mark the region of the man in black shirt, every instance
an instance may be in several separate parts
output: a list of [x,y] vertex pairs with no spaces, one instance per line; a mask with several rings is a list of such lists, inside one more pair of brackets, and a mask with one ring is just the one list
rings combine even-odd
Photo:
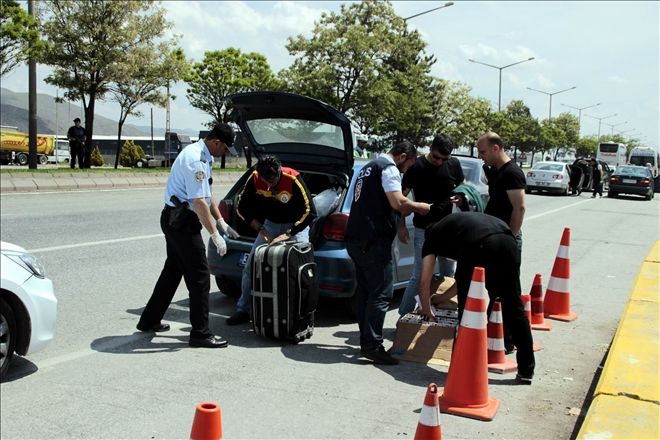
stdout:
[[523,172],[506,154],[502,140],[495,132],[487,132],[478,139],[477,146],[479,154],[485,164],[484,168],[489,183],[489,200],[484,213],[492,215],[504,221],[511,229],[518,243],[519,253],[522,248],[522,234],[521,230],[525,211],[525,196],[526,180]]
[[85,128],[81,126],[81,122],[80,118],[74,118],[74,125],[69,128],[67,133],[67,137],[69,141],[71,158],[70,165],[71,169],[75,168],[76,160],[78,160],[79,168],[85,168],[85,150],[86,132]]
[[[405,173],[402,180],[403,194],[407,196],[412,189],[415,201],[431,203],[431,211],[426,215],[414,214],[413,220],[414,228],[414,265],[413,272],[403,295],[399,308],[399,314],[403,315],[414,310],[419,276],[421,269],[421,252],[424,241],[424,236],[427,226],[440,220],[452,212],[453,203],[457,203],[456,197],[451,195],[452,191],[465,180],[462,168],[459,160],[450,156],[454,148],[454,143],[448,135],[440,133],[436,135],[430,147],[428,155],[418,157],[415,163]],[[437,260],[439,264],[439,273],[443,276],[454,276],[454,262],[441,257]],[[399,237],[402,242],[408,242],[408,231],[404,222],[400,222]]]
[[419,291],[423,315],[431,320],[434,316],[430,301],[430,286],[437,255],[457,260],[456,276],[456,289],[451,289],[442,295],[441,300],[446,300],[458,294],[459,320],[462,315],[471,282],[472,272],[475,267],[483,267],[485,271],[485,286],[492,303],[498,297],[502,304],[503,322],[509,326],[513,342],[517,347],[518,381],[530,385],[534,373],[535,363],[530,323],[525,315],[521,299],[521,289],[519,277],[520,261],[516,241],[511,230],[503,221],[487,214],[476,212],[453,213],[440,221],[428,227],[422,253],[422,267],[419,285]]

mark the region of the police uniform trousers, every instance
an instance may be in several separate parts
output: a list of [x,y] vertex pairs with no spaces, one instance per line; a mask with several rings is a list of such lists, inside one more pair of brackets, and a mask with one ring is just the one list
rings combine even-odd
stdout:
[[189,307],[191,330],[190,336],[196,338],[205,338],[211,334],[208,326],[209,306],[210,274],[206,254],[206,249],[201,234],[201,224],[193,212],[189,211],[190,216],[185,227],[180,229],[174,229],[169,224],[169,215],[173,208],[166,206],[161,215],[160,224],[166,240],[167,257],[164,266],[150,298],[142,314],[138,326],[151,326],[159,323],[167,310],[183,276],[189,293]]
[[517,348],[516,354],[519,373],[532,376],[535,366],[535,361],[533,351],[533,341],[529,322],[525,314],[521,299],[521,290],[519,274],[520,266],[520,256],[516,239],[510,234],[494,234],[482,240],[478,243],[468,245],[462,251],[462,255],[457,262],[457,267],[455,276],[458,290],[459,320],[462,315],[468,293],[474,267],[483,267],[485,271],[485,284],[490,300],[488,310],[489,314],[494,301],[498,297],[502,307],[503,322],[505,329],[510,335]]

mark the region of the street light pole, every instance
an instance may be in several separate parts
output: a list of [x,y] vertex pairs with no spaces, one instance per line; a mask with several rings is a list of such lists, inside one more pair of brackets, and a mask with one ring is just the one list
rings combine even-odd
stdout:
[[614,131],[614,127],[621,125],[623,125],[627,123],[629,121],[624,121],[626,122],[623,122],[615,124],[608,124],[606,123],[604,124],[611,127],[611,134],[613,137]]
[[484,65],[489,67],[494,68],[499,70],[499,77],[498,108],[498,112],[501,111],[501,100],[502,78],[502,70],[509,67],[529,61],[534,60],[536,57],[530,57],[530,58],[513,63],[508,65],[502,66],[497,66],[482,62],[472,59],[468,59],[468,61],[478,64]]
[[448,2],[443,5],[432,9],[421,12],[403,19],[405,21],[430,12],[444,8],[454,5],[454,2]]
[[601,105],[601,103],[594,104],[589,106],[583,107],[577,108],[579,107],[575,107],[568,105],[562,103],[561,105],[578,110],[579,120],[579,131],[581,131],[581,114],[582,110],[583,110]]
[[617,113],[616,113],[603,117],[600,118],[585,114],[585,116],[595,119],[599,121],[597,142],[600,142],[600,140],[601,124],[602,120],[607,119],[611,117],[617,116]]
[[573,86],[573,87],[551,93],[532,88],[528,87],[527,88],[527,89],[548,95],[550,99],[549,100],[549,115],[548,119],[550,120],[551,118],[552,102],[552,96],[561,93],[572,90],[576,88],[576,86]]

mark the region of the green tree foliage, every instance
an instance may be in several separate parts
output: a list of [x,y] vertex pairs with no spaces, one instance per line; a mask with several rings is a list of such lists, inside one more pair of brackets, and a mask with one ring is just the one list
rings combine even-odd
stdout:
[[452,82],[436,78],[430,92],[432,112],[432,125],[434,133],[442,132],[449,134],[457,145],[471,146],[476,144],[478,137],[488,130],[491,117],[490,103],[482,98],[475,98],[470,95],[471,88],[463,83],[459,82]]
[[[188,65],[183,52],[180,48],[171,50],[168,44],[161,43],[155,46],[149,45],[136,49],[131,53],[127,55],[127,62],[122,64],[118,69],[122,70],[121,79],[109,84],[108,89],[112,99],[120,105],[120,115],[118,123],[118,136],[117,145],[121,145],[122,128],[128,116],[142,117],[142,113],[136,108],[142,104],[150,104],[162,107],[167,105],[167,97],[163,89],[169,86],[169,82],[175,82],[183,78],[187,71]],[[114,167],[117,168],[119,160],[119,148],[117,148]],[[143,62],[150,59],[149,63]]]
[[366,0],[342,5],[339,13],[323,13],[315,26],[311,38],[300,35],[288,39],[287,50],[295,59],[293,65],[279,74],[293,92],[314,97],[328,103],[351,117],[362,133],[390,137],[405,137],[418,142],[430,133],[431,126],[428,94],[432,79],[429,74],[434,58],[424,54],[425,43],[417,31],[409,32],[403,18],[396,15],[389,1]]
[[538,120],[532,116],[528,107],[520,100],[514,100],[509,103],[503,112],[498,112],[492,113],[490,120],[491,129],[496,132],[502,137],[506,147],[516,147],[518,151],[525,152],[533,152],[537,150],[539,144],[541,129]]
[[560,115],[549,120],[545,118],[541,123],[541,136],[539,142],[539,150],[545,154],[547,151],[551,157],[554,157],[560,148],[564,148],[568,151],[574,152],[579,138],[579,125],[578,118],[568,113],[561,113]]
[[98,145],[97,144],[91,154],[90,161],[91,166],[95,166],[99,167],[104,165],[104,159],[101,153]]
[[576,157],[585,157],[590,156],[595,157],[598,144],[598,141],[595,134],[590,136],[582,137],[577,141],[575,149],[575,153]]
[[145,154],[142,148],[131,140],[126,140],[122,147],[119,159],[120,163],[123,167],[132,167],[136,165],[137,160],[145,157]]
[[211,116],[212,120],[206,125],[211,126],[218,121],[227,121],[228,110],[225,105],[225,96],[236,93],[263,90],[276,90],[281,88],[280,84],[271,69],[265,57],[257,53],[242,53],[239,49],[229,48],[225,50],[205,52],[202,62],[193,64],[185,79],[189,87],[186,94],[192,106],[198,108]]
[[[164,38],[171,26],[165,19],[165,12],[158,4],[149,0],[88,0],[83,2],[75,0],[50,0],[39,3],[44,7],[43,32],[49,43],[49,47],[44,56],[45,63],[53,67],[53,73],[46,78],[46,82],[59,87],[65,90],[64,98],[75,101],[81,100],[85,111],[85,126],[87,133],[87,148],[92,145],[95,104],[97,99],[103,99],[111,83],[126,80],[122,75],[126,72],[125,63],[135,62],[134,53],[149,45],[153,41]],[[145,58],[139,62],[147,64],[153,61]]]
[[0,0],[0,77],[4,77],[22,63],[27,61],[31,57],[38,58],[46,48],[46,43],[40,38],[40,34],[38,28],[38,22],[25,11],[16,0]]

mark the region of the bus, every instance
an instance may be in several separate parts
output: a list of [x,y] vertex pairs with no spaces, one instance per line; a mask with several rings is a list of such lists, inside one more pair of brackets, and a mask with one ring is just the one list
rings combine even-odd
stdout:
[[659,170],[660,154],[655,149],[648,147],[637,147],[632,149],[629,155],[628,163],[631,165],[646,166],[651,169],[653,176],[657,184],[659,181]]
[[611,168],[616,169],[618,166],[626,164],[626,160],[627,150],[626,145],[612,142],[601,142],[598,147],[596,154],[596,159],[607,163]]

